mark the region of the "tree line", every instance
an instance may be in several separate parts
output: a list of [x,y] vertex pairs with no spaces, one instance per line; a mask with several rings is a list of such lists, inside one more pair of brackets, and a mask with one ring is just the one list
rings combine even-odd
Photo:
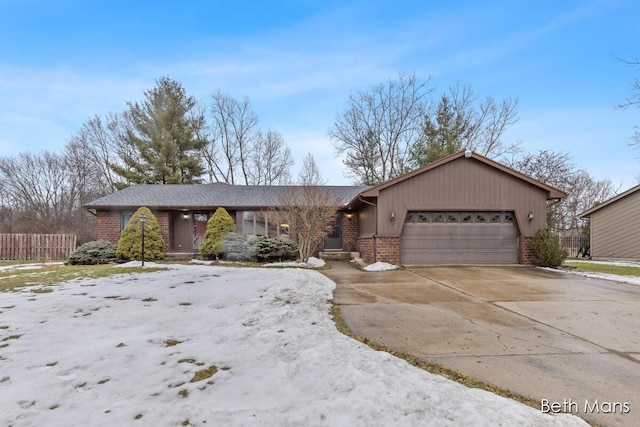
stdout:
[[[294,182],[291,172],[294,163],[291,151],[279,132],[262,128],[248,97],[238,99],[218,91],[203,102],[188,94],[181,83],[162,76],[139,102],[128,102],[126,111],[88,118],[71,137],[61,151],[46,151],[0,158],[0,232],[76,233],[80,243],[94,239],[95,219],[82,209],[82,205],[99,197],[134,184],[191,184],[213,182],[247,185],[289,184]],[[597,180],[574,164],[568,154],[550,151],[524,152],[521,141],[504,141],[504,132],[518,120],[518,98],[510,98],[498,101],[492,97],[479,98],[469,85],[455,84],[439,95],[429,80],[402,73],[388,81],[348,95],[346,109],[337,116],[328,133],[337,155],[342,156],[346,175],[358,184],[375,185],[463,149],[470,149],[565,191],[569,198],[550,210],[550,221],[556,229],[570,229],[580,227],[576,214],[615,194],[611,180]],[[320,183],[322,179],[313,157],[308,155],[298,181],[304,183],[310,170],[316,175],[313,182]]]

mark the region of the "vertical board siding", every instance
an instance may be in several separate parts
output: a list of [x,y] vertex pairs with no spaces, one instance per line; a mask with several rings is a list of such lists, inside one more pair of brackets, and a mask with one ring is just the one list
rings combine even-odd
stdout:
[[76,247],[76,235],[70,234],[0,234],[0,260],[21,261],[31,261],[62,260],[67,259]]
[[640,192],[635,192],[591,214],[591,255],[595,258],[615,258],[640,259]]
[[[404,215],[408,211],[431,210],[486,211],[511,211],[515,213],[520,231],[524,236],[531,236],[539,229],[545,226],[546,218],[546,191],[474,159],[459,158],[444,165],[408,179],[390,187],[381,190],[378,200],[378,235],[389,236],[400,236],[404,225]],[[388,217],[391,211],[396,211],[396,220],[391,222]],[[536,216],[532,222],[526,218],[531,210]]]

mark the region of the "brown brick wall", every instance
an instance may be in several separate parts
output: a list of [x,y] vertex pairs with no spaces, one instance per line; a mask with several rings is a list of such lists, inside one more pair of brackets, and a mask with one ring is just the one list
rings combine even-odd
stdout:
[[376,248],[376,261],[382,262],[386,262],[392,264],[400,264],[400,237],[379,237],[381,236],[375,238]]
[[105,240],[116,245],[120,236],[121,220],[121,216],[119,211],[114,211],[98,210],[96,213],[96,238],[99,240]]
[[165,252],[169,252],[170,249],[169,229],[170,216],[168,211],[159,211],[151,212],[155,215],[161,229],[161,233],[165,244]]
[[342,218],[342,243],[344,251],[352,251],[357,250],[358,222],[358,218],[356,214],[349,214],[343,213]]
[[374,262],[374,254],[373,237],[368,237],[366,238],[357,238],[356,244],[356,248],[359,253],[360,251],[360,257],[364,259],[368,263]]
[[[96,239],[105,240],[117,245],[117,243],[120,237],[121,229],[121,211],[116,211],[98,210],[96,213]],[[165,243],[165,250],[169,251],[169,220],[170,216],[168,211],[159,211],[157,212],[153,212],[157,219],[160,226],[163,239]]]
[[526,237],[522,237],[522,258],[521,263],[524,264],[530,265],[531,263],[531,250],[529,249],[529,245],[533,239],[533,236],[530,236]]

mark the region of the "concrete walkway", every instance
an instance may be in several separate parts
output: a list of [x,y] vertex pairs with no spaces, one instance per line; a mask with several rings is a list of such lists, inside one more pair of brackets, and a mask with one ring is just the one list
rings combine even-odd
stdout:
[[324,273],[338,284],[333,298],[339,306],[347,324],[353,332],[399,350],[440,364],[472,377],[538,400],[549,403],[558,402],[558,408],[605,426],[640,426],[640,287],[608,281],[583,278],[572,274],[518,266],[483,267],[469,266],[435,266],[383,272],[363,272],[341,262],[334,262]]

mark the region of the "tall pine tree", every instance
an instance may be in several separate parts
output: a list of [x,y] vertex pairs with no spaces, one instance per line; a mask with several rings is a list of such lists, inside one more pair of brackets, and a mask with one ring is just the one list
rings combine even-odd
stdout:
[[122,136],[129,152],[123,157],[124,165],[112,165],[112,169],[129,184],[180,184],[199,183],[204,170],[198,152],[207,142],[201,137],[205,124],[204,115],[198,110],[195,98],[187,95],[180,83],[167,77],[163,77],[156,81],[156,86],[152,89],[145,91],[145,99],[140,103],[127,103],[129,110],[124,113],[127,124],[126,131]]

